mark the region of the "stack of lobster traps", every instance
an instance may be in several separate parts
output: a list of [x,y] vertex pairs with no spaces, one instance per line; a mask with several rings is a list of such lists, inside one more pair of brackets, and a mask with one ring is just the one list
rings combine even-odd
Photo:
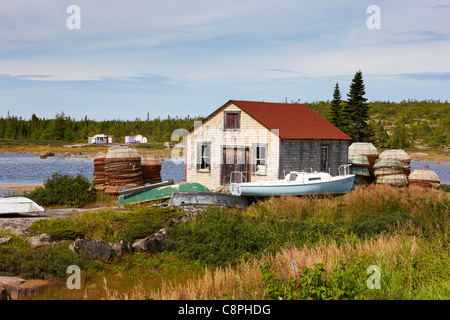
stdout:
[[94,171],[93,176],[94,174],[93,181],[94,186],[97,190],[104,191],[106,188],[106,178],[105,165],[106,151],[99,151],[94,157]]
[[114,148],[110,148],[107,153],[105,159],[106,186],[105,193],[109,194],[118,195],[121,189],[126,188],[131,188],[143,186],[142,170],[141,163],[141,157],[138,152],[134,149],[126,147],[118,147]]
[[381,153],[379,158],[382,159],[394,159],[399,160],[402,165],[402,173],[406,175],[408,177],[411,171],[411,167],[410,164],[411,160],[410,156],[403,150],[397,149],[393,149],[391,150],[386,150]]
[[349,146],[348,162],[351,164],[350,169],[350,173],[355,174],[354,185],[360,185],[369,183],[373,181],[374,177],[373,175],[374,171],[373,167],[375,162],[378,158],[378,153],[376,147],[371,143],[356,142]]
[[141,156],[135,149],[127,147],[115,147],[105,151],[101,151],[96,154],[94,158],[94,174],[93,183],[96,189],[112,195],[118,195],[122,189],[130,189],[142,186],[147,183],[154,183],[161,182],[161,163],[157,157],[149,155],[145,155]]
[[434,171],[430,170],[422,170],[416,169],[409,175],[408,180],[410,185],[416,185],[427,188],[439,188],[440,182],[440,180],[438,176]]
[[149,183],[154,183],[161,182],[161,164],[159,160],[156,156],[148,155],[142,155],[141,160],[142,174],[143,182],[144,184]]
[[386,158],[382,159],[380,158],[375,162],[374,167],[375,183],[380,184],[388,184],[392,186],[404,186],[408,185],[408,181],[407,177],[403,172],[403,165],[399,160]]

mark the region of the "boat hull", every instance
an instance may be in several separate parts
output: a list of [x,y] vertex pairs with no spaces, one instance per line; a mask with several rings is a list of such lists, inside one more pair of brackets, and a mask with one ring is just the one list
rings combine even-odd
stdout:
[[272,184],[268,183],[245,183],[233,185],[231,187],[231,194],[238,196],[263,196],[304,195],[344,194],[350,191],[353,185],[355,175],[347,175],[349,176],[335,178],[329,181],[323,181],[316,183],[305,183],[307,184],[296,182],[276,182]]
[[0,198],[0,214],[14,214],[27,213],[42,212],[46,210],[30,199],[25,197],[8,197],[6,198]]
[[176,206],[199,205],[224,206],[227,207],[244,207],[248,206],[248,202],[247,198],[234,196],[229,194],[212,192],[177,192],[177,191],[173,193],[168,206]]
[[170,198],[174,192],[178,191],[185,192],[192,192],[211,191],[204,186],[198,183],[182,183],[178,184],[170,185],[131,194],[120,195],[118,201],[119,206],[123,206],[125,204],[131,204],[142,203],[157,200]]

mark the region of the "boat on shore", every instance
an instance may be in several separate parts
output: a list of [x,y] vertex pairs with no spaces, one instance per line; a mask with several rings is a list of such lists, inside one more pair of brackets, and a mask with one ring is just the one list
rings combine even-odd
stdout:
[[293,195],[297,196],[304,195],[330,195],[345,194],[351,190],[356,175],[348,173],[348,169],[350,165],[344,165],[339,168],[339,172],[343,168],[343,173],[336,176],[332,176],[328,173],[322,172],[301,172],[293,171],[286,175],[284,179],[272,181],[233,183],[230,186],[231,194],[237,196],[272,196]]
[[138,189],[137,192],[129,193],[124,190],[122,192],[127,194],[120,194],[118,201],[119,206],[123,206],[125,204],[132,204],[143,203],[158,200],[170,199],[174,192],[198,192],[211,191],[204,186],[200,184],[195,182],[191,183],[182,182],[177,184],[171,184],[145,190],[139,190],[139,187],[134,189]]
[[42,212],[46,210],[45,209],[30,199],[25,197],[7,197],[5,198],[0,198],[0,214],[22,214]]
[[210,205],[212,206],[235,207],[244,207],[248,206],[248,199],[244,197],[240,197],[232,195],[226,193],[222,193],[207,191],[184,192],[174,191],[171,197],[168,205],[169,207],[174,206],[199,206],[197,205],[206,206]]

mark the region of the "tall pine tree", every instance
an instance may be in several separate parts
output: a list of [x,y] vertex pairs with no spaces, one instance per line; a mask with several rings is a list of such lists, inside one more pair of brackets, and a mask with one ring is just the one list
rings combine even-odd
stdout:
[[338,83],[336,82],[335,88],[333,94],[333,99],[331,102],[331,123],[337,127],[337,128],[342,129],[343,127],[342,110],[341,101],[342,103],[341,96],[341,95]]
[[369,106],[367,102],[367,98],[364,97],[365,93],[364,83],[363,80],[362,73],[359,69],[355,75],[350,86],[350,90],[348,94],[348,101],[345,106],[343,114],[345,123],[344,127],[344,131],[353,138],[355,142],[366,142],[371,140],[372,136],[371,130],[367,122],[369,118]]

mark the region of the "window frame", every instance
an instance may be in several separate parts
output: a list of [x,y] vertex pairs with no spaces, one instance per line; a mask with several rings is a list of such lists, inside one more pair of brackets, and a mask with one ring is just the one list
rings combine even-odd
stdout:
[[[258,143],[252,145],[252,156],[253,154],[252,161],[252,174],[257,175],[267,175],[267,156],[268,144],[266,143]],[[257,170],[258,162],[259,161],[263,161],[264,163],[264,170]],[[261,157],[261,151],[257,150],[261,148],[264,148],[264,157]]]
[[[329,159],[329,145],[321,145],[320,162],[320,168],[321,172],[328,172],[330,168]],[[324,159],[324,157],[323,150],[326,149],[326,159]],[[323,170],[324,168],[324,163],[325,165],[325,170]]]
[[[241,126],[241,112],[239,111],[224,111],[224,131],[236,131],[240,130]],[[237,127],[233,128],[228,128],[227,124],[227,115],[230,115],[228,114],[233,114],[237,115]]]
[[[197,149],[197,172],[211,172],[211,142],[205,141],[200,141],[202,142],[198,142]],[[204,162],[204,159],[208,159],[206,160]]]

